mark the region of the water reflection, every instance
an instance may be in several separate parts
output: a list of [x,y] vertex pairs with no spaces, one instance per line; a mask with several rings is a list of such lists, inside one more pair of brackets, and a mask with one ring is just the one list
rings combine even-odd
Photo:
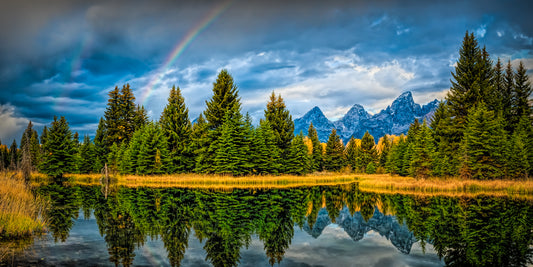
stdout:
[[132,265],[138,249],[151,240],[162,239],[170,265],[179,266],[184,258],[192,235],[201,242],[205,255],[205,260],[216,266],[236,266],[240,263],[242,251],[250,246],[253,238],[257,238],[262,242],[265,255],[271,265],[281,263],[295,236],[295,227],[302,229],[314,238],[319,238],[328,225],[337,224],[353,241],[362,242],[369,233],[376,233],[385,238],[402,254],[409,254],[413,245],[418,242],[423,248],[430,243],[447,266],[522,266],[531,263],[533,236],[533,206],[531,201],[489,197],[461,198],[375,194],[361,192],[356,185],[304,187],[289,189],[255,190],[236,189],[229,192],[172,188],[134,188],[116,187],[111,189],[106,198],[99,187],[65,186],[56,183],[39,188],[38,193],[49,197],[51,205],[49,227],[55,242],[64,242],[67,238],[80,209],[86,219],[93,213],[100,233],[106,243],[110,263],[126,266]]

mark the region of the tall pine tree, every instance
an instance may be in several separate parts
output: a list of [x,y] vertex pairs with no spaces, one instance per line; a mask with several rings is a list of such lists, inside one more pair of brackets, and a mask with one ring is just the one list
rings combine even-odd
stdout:
[[43,159],[40,166],[40,170],[44,173],[56,178],[62,178],[63,174],[70,172],[73,170],[75,164],[74,155],[75,154],[74,143],[70,129],[65,117],[61,116],[59,120],[55,116],[47,135],[46,140],[43,145]]
[[324,166],[326,170],[333,171],[339,171],[345,165],[344,152],[344,147],[340,138],[335,129],[333,129],[329,137],[326,145],[326,149],[324,157]]
[[502,178],[505,174],[504,170],[505,164],[504,155],[504,151],[506,144],[505,132],[503,128],[503,123],[500,117],[496,116],[493,111],[489,111],[482,102],[476,107],[472,107],[469,111],[469,115],[467,118],[467,125],[462,146],[463,164],[461,168],[461,175],[466,178],[483,179],[489,179]]
[[167,105],[163,111],[160,119],[160,123],[164,133],[167,136],[170,154],[170,157],[172,161],[170,172],[187,172],[193,169],[194,159],[190,150],[191,148],[191,138],[192,126],[188,116],[188,109],[185,104],[185,100],[181,94],[180,88],[173,86],[170,92]]
[[308,135],[306,135],[310,138],[312,145],[311,163],[310,170],[311,172],[318,171],[322,171],[323,169],[323,151],[322,146],[319,140],[317,132],[312,123],[310,123],[308,130]]
[[268,102],[264,112],[265,118],[269,123],[274,131],[275,136],[278,147],[283,151],[286,151],[290,146],[292,140],[294,136],[294,123],[290,114],[289,110],[287,109],[283,99],[280,95],[276,96],[273,91]]

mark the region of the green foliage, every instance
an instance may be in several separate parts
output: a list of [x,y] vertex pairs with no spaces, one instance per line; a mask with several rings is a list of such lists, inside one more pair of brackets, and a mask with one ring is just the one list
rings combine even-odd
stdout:
[[191,149],[195,157],[195,165],[194,172],[199,173],[207,172],[205,166],[207,165],[206,161],[207,157],[207,150],[209,145],[208,130],[208,125],[201,113],[196,123],[192,126],[192,130],[191,137],[192,138]]
[[40,171],[56,178],[61,178],[64,173],[71,172],[75,166],[74,155],[75,153],[74,142],[72,138],[72,134],[65,118],[62,116],[58,121],[55,116],[47,135],[46,140],[43,146],[43,159],[40,166]]
[[287,163],[287,172],[291,174],[302,175],[308,173],[310,168],[309,160],[309,156],[308,149],[303,140],[303,134],[301,131],[300,134],[294,137],[291,143],[287,160],[286,165]]
[[435,151],[433,158],[433,175],[438,176],[457,176],[460,165],[460,153],[456,152],[460,150],[461,136],[454,124],[449,106],[445,102],[441,102],[435,112],[430,125],[433,132],[433,136]]
[[328,139],[325,152],[324,159],[324,169],[331,171],[338,171],[345,166],[344,147],[340,138],[335,129],[333,129]]
[[[195,169],[205,172],[211,173],[215,171],[213,167],[215,164],[215,155],[219,146],[218,142],[222,134],[221,128],[223,124],[227,112],[231,110],[237,110],[240,112],[241,103],[238,94],[237,86],[234,83],[232,76],[224,68],[219,74],[216,81],[213,85],[213,95],[211,99],[205,103],[207,107],[204,113],[205,118],[207,122],[207,140],[208,147],[197,159],[197,165]],[[198,165],[199,159],[201,163]]]
[[379,154],[379,166],[383,167],[384,168],[386,164],[387,160],[389,154],[391,149],[392,143],[388,136],[386,135],[384,135],[382,141],[382,146],[381,150]]
[[434,154],[433,137],[431,129],[426,125],[425,120],[422,124],[421,128],[418,132],[414,137],[413,146],[410,162],[409,174],[417,178],[424,178],[430,176],[432,168],[433,163],[432,158]]
[[194,159],[191,151],[191,137],[192,127],[188,115],[188,109],[185,105],[185,101],[182,95],[179,86],[177,89],[174,85],[170,92],[167,105],[163,111],[160,120],[160,124],[164,133],[168,140],[170,155],[172,163],[169,167],[171,173],[176,172],[187,172],[193,169]]
[[361,140],[361,148],[359,156],[360,158],[357,164],[361,167],[364,172],[366,172],[366,168],[370,162],[376,162],[377,160],[377,151],[375,147],[375,142],[373,136],[368,133],[368,130],[363,136]]
[[280,151],[277,145],[274,133],[267,120],[261,120],[259,126],[255,129],[250,149],[251,149],[251,153],[253,165],[253,168],[257,174],[278,174],[280,169]]
[[361,153],[360,148],[353,137],[351,137],[347,145],[346,149],[346,153],[345,153],[347,164],[350,165],[353,170],[357,172],[361,169],[357,168],[359,167],[358,160],[360,159],[360,155]]
[[244,123],[242,116],[236,105],[226,113],[221,129],[221,135],[216,143],[217,145],[215,155],[213,168],[215,173],[237,176],[243,175],[249,173],[252,166],[247,155],[249,154],[250,136],[248,132],[249,126]]
[[125,84],[120,91],[117,85],[114,90],[109,92],[109,97],[108,102],[104,116],[105,128],[101,130],[105,132],[105,144],[107,150],[115,143],[118,145],[123,142],[129,142],[133,134],[146,118],[146,115],[142,109],[136,107],[134,102],[135,98],[129,84]]
[[78,169],[80,173],[89,173],[98,172],[99,169],[97,168],[95,163],[96,159],[95,147],[93,143],[91,141],[89,136],[85,134],[84,139],[84,140],[79,150],[79,156]]
[[237,87],[234,83],[233,77],[229,74],[227,70],[223,69],[219,73],[216,81],[213,85],[213,95],[210,100],[206,102],[207,107],[204,113],[205,118],[207,122],[209,130],[216,130],[223,125],[226,112],[231,109],[240,109],[240,100],[238,93]]
[[470,109],[462,147],[463,164],[461,168],[461,175],[467,177],[471,177],[475,179],[489,179],[502,178],[504,175],[503,167],[505,166],[504,151],[506,143],[505,133],[503,127],[503,123],[500,117],[494,114],[494,112],[488,110],[482,102],[478,107],[474,107]]
[[322,171],[323,169],[323,149],[321,144],[318,138],[318,136],[317,132],[312,123],[310,123],[310,125],[308,129],[308,138],[310,138],[312,145],[312,153],[310,161],[310,171],[313,172],[318,171]]
[[294,136],[294,123],[290,114],[289,110],[287,110],[284,101],[281,97],[281,95],[276,96],[273,91],[268,102],[264,112],[265,118],[271,126],[274,132],[276,140],[277,145],[283,153],[291,146],[291,142]]
[[531,117],[533,114],[533,110],[529,103],[531,95],[533,92],[533,88],[527,74],[527,70],[523,65],[522,61],[520,61],[516,74],[514,77],[515,83],[513,94],[514,105],[513,106],[515,110],[512,114],[516,117],[514,118]]
[[374,161],[373,163],[372,161],[368,163],[366,167],[366,173],[368,174],[372,174],[376,173],[376,165],[375,167]]
[[[141,129],[140,145],[138,155],[136,155],[137,166],[136,167],[136,173],[141,174],[158,174],[167,173],[167,169],[169,165],[170,160],[169,156],[167,139],[159,124],[150,122]],[[134,154],[131,146],[130,148],[130,153]]]
[[404,167],[409,165],[410,160],[408,152],[409,143],[408,143],[406,138],[402,135],[400,138],[399,142],[395,144],[391,147],[391,151],[388,156],[386,166],[386,170],[391,173],[400,175],[404,176],[408,175],[408,170]]
[[456,124],[459,129],[464,129],[466,121],[466,117],[470,108],[480,102],[486,100],[489,96],[492,77],[492,68],[490,59],[484,48],[480,49],[473,33],[467,31],[464,38],[462,46],[459,52],[459,57],[455,69],[455,73],[452,73],[452,85],[447,96],[447,100]]
[[32,170],[36,169],[39,164],[40,154],[40,148],[38,135],[37,131],[33,129],[33,125],[31,121],[30,121],[21,138],[21,143],[20,147],[23,154],[26,150],[28,154],[28,161],[29,166],[28,167]]

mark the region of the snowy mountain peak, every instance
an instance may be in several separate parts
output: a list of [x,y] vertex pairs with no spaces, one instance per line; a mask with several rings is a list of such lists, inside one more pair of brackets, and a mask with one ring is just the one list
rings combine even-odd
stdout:
[[434,100],[421,107],[419,104],[415,103],[411,92],[406,91],[394,100],[390,106],[374,115],[370,115],[361,105],[357,104],[353,105],[350,109],[340,120],[333,122],[329,121],[320,109],[316,106],[308,112],[302,117],[295,120],[295,133],[302,131],[306,134],[310,123],[312,122],[318,133],[319,138],[321,142],[326,142],[331,131],[334,127],[345,143],[352,137],[361,138],[367,130],[377,140],[385,134],[391,134],[398,135],[407,133],[409,126],[415,118],[427,120],[431,118],[440,101]]

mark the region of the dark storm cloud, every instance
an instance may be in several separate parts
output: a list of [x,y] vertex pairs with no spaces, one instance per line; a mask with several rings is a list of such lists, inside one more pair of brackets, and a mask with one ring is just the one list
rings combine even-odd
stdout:
[[67,113],[73,127],[86,127],[97,122],[105,107],[108,91],[115,86],[130,82],[138,98],[157,74],[161,75],[160,82],[154,85],[153,92],[145,102],[153,118],[158,118],[167,96],[168,88],[174,84],[181,87],[194,117],[204,108],[217,72],[222,68],[228,68],[240,89],[246,111],[260,115],[266,101],[263,97],[273,90],[283,93],[292,113],[302,114],[315,105],[329,107],[329,114],[337,115],[354,104],[372,105],[374,109],[384,108],[384,104],[376,104],[376,100],[393,98],[407,89],[422,94],[429,99],[449,87],[449,79],[465,30],[474,31],[480,44],[485,45],[492,56],[508,60],[533,58],[533,32],[526,1],[285,1],[232,1],[227,8],[195,37],[168,69],[160,69],[174,48],[213,11],[221,5],[222,1],[100,1],[60,0],[44,1],[4,1],[0,14],[0,105],[11,104],[14,110],[5,107],[2,115],[42,121],[62,112]]

